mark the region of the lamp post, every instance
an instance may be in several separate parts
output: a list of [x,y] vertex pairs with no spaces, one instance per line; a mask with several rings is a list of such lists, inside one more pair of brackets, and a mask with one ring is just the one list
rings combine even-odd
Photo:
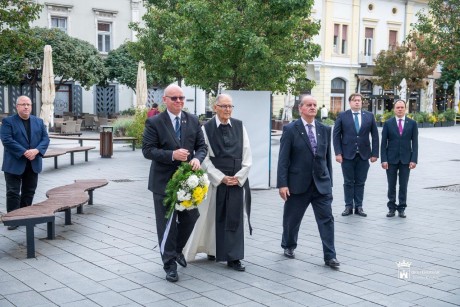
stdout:
[[448,84],[446,80],[443,85],[444,91],[445,91],[444,95],[445,93],[444,97],[444,101],[443,108],[445,112],[446,110],[447,95],[446,93],[448,86]]

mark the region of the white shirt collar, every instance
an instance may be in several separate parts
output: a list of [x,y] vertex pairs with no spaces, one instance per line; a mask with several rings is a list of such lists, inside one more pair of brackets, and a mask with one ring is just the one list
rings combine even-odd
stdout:
[[[304,127],[305,126],[308,124],[306,120],[304,120],[301,116],[301,119],[303,123]],[[316,128],[315,124],[315,120],[313,120],[311,124],[313,127],[314,128]]]
[[398,119],[402,119],[402,122],[405,122],[405,116],[401,117],[403,118],[397,118],[399,117],[395,116],[397,122],[400,120]]
[[[168,110],[167,111],[167,112],[169,116],[171,121],[174,122],[175,122],[176,115],[175,115]],[[181,118],[181,112],[176,116],[179,117],[180,120]]]
[[[217,127],[219,127],[222,123],[219,119],[217,115],[215,116],[216,122]],[[231,126],[231,121],[229,118],[228,123],[231,127],[232,125]]]

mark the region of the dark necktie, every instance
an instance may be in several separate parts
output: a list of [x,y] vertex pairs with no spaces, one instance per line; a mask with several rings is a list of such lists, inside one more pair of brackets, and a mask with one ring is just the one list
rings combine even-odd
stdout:
[[312,128],[314,126],[311,124],[307,124],[308,130],[308,134],[307,132],[310,142],[311,146],[313,150],[313,152],[316,156],[317,144]]
[[359,133],[359,129],[360,129],[359,125],[359,121],[358,116],[359,113],[353,113],[354,117],[355,128],[357,133]]
[[180,139],[181,135],[180,126],[179,119],[180,121],[179,117],[176,116],[175,119],[176,123],[175,121],[175,133],[177,138]]
[[402,123],[402,119],[399,119],[398,126],[399,130],[399,134],[402,135],[403,131]]

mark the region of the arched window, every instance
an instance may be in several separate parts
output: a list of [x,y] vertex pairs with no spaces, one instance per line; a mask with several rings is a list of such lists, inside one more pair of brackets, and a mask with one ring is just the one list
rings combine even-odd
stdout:
[[331,108],[331,112],[337,113],[344,110],[346,98],[346,94],[345,89],[346,84],[345,80],[344,80],[340,78],[336,78],[331,81],[331,102],[330,104]]

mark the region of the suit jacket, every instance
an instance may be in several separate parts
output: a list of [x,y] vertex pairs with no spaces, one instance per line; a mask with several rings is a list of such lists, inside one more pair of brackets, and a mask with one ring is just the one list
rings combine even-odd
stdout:
[[290,193],[298,194],[305,193],[312,182],[316,185],[318,191],[322,194],[328,194],[332,193],[332,171],[331,148],[331,128],[324,125],[315,120],[317,143],[317,151],[315,156],[307,134],[306,129],[301,119],[286,125],[283,129],[283,133],[280,142],[280,148],[278,164],[277,183],[278,188],[285,187],[289,188]]
[[20,116],[16,114],[11,116],[7,117],[2,120],[1,134],[1,138],[4,148],[2,171],[12,174],[19,175],[23,174],[28,160],[24,155],[25,151],[29,149],[36,149],[40,152],[31,162],[32,168],[35,173],[40,173],[42,170],[42,157],[45,153],[48,147],[50,141],[43,120],[35,116],[30,115],[31,138],[29,142],[26,130]]
[[143,142],[142,151],[145,158],[152,160],[149,178],[148,189],[154,193],[165,195],[166,185],[169,180],[180,165],[182,161],[172,161],[172,155],[174,150],[181,148],[187,149],[190,153],[188,161],[196,157],[202,163],[207,153],[207,146],[197,117],[186,112],[181,111],[181,141],[175,136],[175,132],[167,111],[165,111],[155,116],[148,118],[145,123],[145,127],[143,135]]
[[397,164],[400,162],[404,164],[408,164],[411,162],[417,163],[418,155],[418,129],[415,121],[407,117],[405,119],[403,131],[402,135],[399,134],[399,130],[395,116],[385,121],[382,132],[381,153],[381,162],[387,162],[391,164]]
[[[366,111],[361,111],[361,123],[359,132],[357,133],[355,128],[354,117],[351,110],[348,110],[339,114],[335,123],[333,133],[333,140],[335,155],[341,154],[343,158],[351,160],[355,157],[357,148],[360,156],[364,161],[372,157],[379,157],[379,135],[374,115],[370,112]],[[372,138],[372,147],[369,137],[370,135]]]

